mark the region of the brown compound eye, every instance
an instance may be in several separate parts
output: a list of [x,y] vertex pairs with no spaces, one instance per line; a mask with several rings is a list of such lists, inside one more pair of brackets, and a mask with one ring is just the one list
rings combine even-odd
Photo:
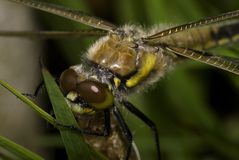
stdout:
[[60,77],[60,87],[63,93],[66,94],[70,91],[76,90],[77,84],[77,78],[78,76],[76,72],[72,69],[67,69],[64,71],[63,72]]
[[94,109],[99,110],[111,107],[113,104],[113,96],[112,94],[107,87],[107,86],[101,83],[94,81],[88,80],[86,80],[78,84],[77,85],[76,91],[79,93],[80,97],[81,97],[89,103]]

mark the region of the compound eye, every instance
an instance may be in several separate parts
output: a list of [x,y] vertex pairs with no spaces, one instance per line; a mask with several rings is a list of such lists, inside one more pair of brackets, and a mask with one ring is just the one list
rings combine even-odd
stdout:
[[77,88],[76,90],[82,98],[88,102],[94,109],[99,110],[111,107],[113,104],[113,96],[112,94],[107,87],[107,86],[101,83],[94,81],[87,80],[77,84]]
[[78,76],[76,72],[72,69],[67,69],[64,71],[63,72],[60,77],[60,87],[63,93],[66,94],[70,91],[75,90],[77,86],[77,78]]

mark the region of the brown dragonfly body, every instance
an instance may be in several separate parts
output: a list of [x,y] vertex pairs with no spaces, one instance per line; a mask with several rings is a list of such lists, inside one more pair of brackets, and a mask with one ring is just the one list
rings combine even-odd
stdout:
[[[211,48],[237,42],[239,38],[239,10],[230,12],[217,16],[203,19],[174,27],[154,27],[148,30],[144,28],[132,25],[126,25],[122,27],[118,27],[106,21],[90,16],[78,11],[67,9],[39,1],[27,0],[9,0],[15,2],[64,17],[87,25],[100,30],[88,32],[91,36],[92,34],[99,35],[105,35],[94,43],[88,50],[85,57],[85,63],[71,67],[62,73],[60,80],[60,85],[63,92],[72,109],[79,121],[81,128],[94,131],[85,131],[93,135],[101,135],[106,137],[99,138],[86,135],[86,138],[89,143],[112,159],[138,159],[135,148],[131,154],[132,136],[120,113],[118,107],[123,106],[147,124],[153,130],[158,158],[160,160],[160,152],[158,134],[157,128],[153,122],[127,100],[127,95],[148,85],[151,85],[156,82],[169,70],[174,66],[177,61],[183,58],[187,58],[202,62],[233,73],[239,76],[239,59],[214,55],[208,52]],[[79,32],[78,35],[85,35],[87,32]],[[116,119],[110,119],[110,115],[114,115]],[[120,125],[115,125],[117,119]],[[104,128],[102,133],[100,128]],[[111,127],[112,132],[108,132]],[[21,33],[15,33],[17,36]],[[102,121],[100,119],[104,117]]]

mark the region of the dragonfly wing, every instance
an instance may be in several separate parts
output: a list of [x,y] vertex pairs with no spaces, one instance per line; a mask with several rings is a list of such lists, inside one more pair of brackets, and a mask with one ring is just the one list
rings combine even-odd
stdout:
[[0,31],[0,36],[5,37],[14,37],[29,38],[33,38],[50,39],[67,38],[79,38],[91,36],[103,36],[107,34],[105,31],[99,30],[81,30],[79,31]]
[[145,44],[152,45],[165,44],[182,47],[198,49],[202,50],[221,45],[233,42],[237,42],[239,39],[239,10],[227,13],[214,17],[204,19],[175,27],[162,31],[148,37],[142,39]]
[[57,5],[44,2],[42,2],[34,0],[8,0],[10,1],[25,5],[30,7],[34,8],[50,13],[73,20],[84,24],[96,28],[108,31],[111,31],[115,29],[116,27],[116,26],[108,22],[92,16],[86,14],[80,11],[68,9]]
[[230,19],[239,18],[239,10],[235,10],[237,11],[228,12],[221,15],[216,16],[212,17],[208,17],[208,18],[201,19],[197,21],[192,22],[181,25],[171,28],[162,31],[149,36],[143,39],[145,42],[157,39],[161,37],[162,37],[173,34],[184,31],[185,30],[197,27],[211,24],[220,22],[225,21]]
[[177,47],[171,46],[167,46],[164,48],[168,51],[181,56],[185,57],[201,62],[208,64],[221,69],[231,72],[235,74],[239,75],[239,58],[234,58],[223,56],[219,56],[213,55],[207,52],[195,50],[187,48]]

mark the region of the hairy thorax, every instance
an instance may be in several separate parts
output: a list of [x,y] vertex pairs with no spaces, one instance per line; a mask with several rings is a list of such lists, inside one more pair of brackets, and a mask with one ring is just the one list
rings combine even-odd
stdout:
[[140,43],[140,39],[137,39],[138,36],[143,37],[140,35],[135,35],[142,33],[139,31],[131,30],[127,30],[127,26],[126,29],[122,31],[125,33],[124,36],[115,34],[110,34],[102,38],[98,41],[89,49],[87,57],[90,61],[95,63],[99,65],[100,67],[109,69],[113,73],[120,78],[126,79],[125,83],[124,85],[128,88],[133,88],[140,85],[145,83],[150,84],[157,81],[161,77],[162,77],[166,70],[169,69],[172,63],[172,56],[165,54],[163,50],[160,48],[145,45]]
[[89,53],[88,58],[89,59],[94,62],[105,68],[109,69],[113,72],[123,77],[128,75],[132,73],[136,70],[136,63],[137,55],[136,51],[132,48],[131,49],[132,42],[126,40],[124,41],[120,40],[119,36],[113,35],[109,35],[111,36],[104,37],[91,48]]

